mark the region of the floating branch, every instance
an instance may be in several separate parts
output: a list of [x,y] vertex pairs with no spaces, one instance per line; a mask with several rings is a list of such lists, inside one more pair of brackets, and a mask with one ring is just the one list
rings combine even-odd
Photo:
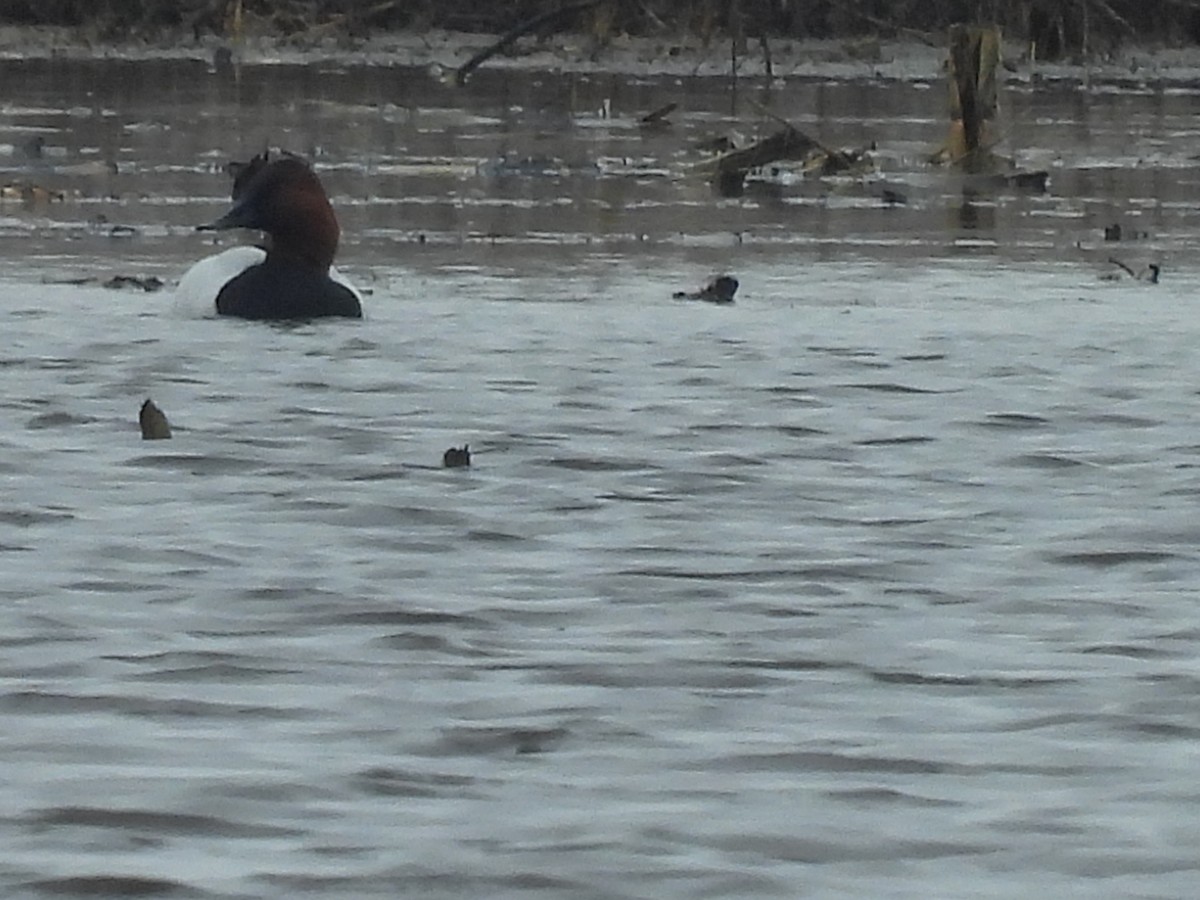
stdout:
[[669,125],[670,121],[667,117],[677,108],[678,104],[674,102],[670,102],[646,114],[639,119],[639,125],[645,127],[662,126]]
[[725,152],[705,164],[715,167],[715,182],[721,194],[733,197],[740,193],[748,171],[780,161],[803,161],[805,172],[816,172],[822,175],[831,175],[854,170],[868,158],[866,151],[845,151],[829,148],[769,112],[770,116],[785,124],[782,129],[746,147]]
[[1161,267],[1159,264],[1153,263],[1148,264],[1145,268],[1140,271],[1136,271],[1130,266],[1116,258],[1110,256],[1108,262],[1118,267],[1134,279],[1152,284],[1158,284],[1160,279]]
[[549,24],[556,23],[561,20],[600,5],[608,0],[576,0],[576,2],[566,4],[556,9],[545,12],[524,21],[512,28],[495,42],[476,54],[457,70],[455,79],[457,86],[463,86],[474,71],[486,61],[511,45],[521,37]]

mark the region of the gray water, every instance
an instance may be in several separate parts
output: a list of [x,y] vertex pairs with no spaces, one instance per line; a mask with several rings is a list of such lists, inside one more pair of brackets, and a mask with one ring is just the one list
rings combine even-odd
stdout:
[[[695,139],[728,129],[771,129],[723,79],[484,72],[458,92],[413,69],[247,64],[234,80],[194,61],[0,61],[0,176],[65,191],[63,202],[6,202],[0,212],[0,423],[0,891],[5,897],[392,898],[1195,897],[1200,717],[1199,518],[1197,235],[1196,89],[1185,85],[1019,83],[1006,90],[1007,153],[1052,173],[1048,194],[973,193],[920,163],[946,127],[936,70],[924,81],[791,79],[770,93],[771,107],[834,146],[877,142],[882,173],[869,179],[793,179],[723,200],[689,172]],[[103,289],[114,273],[176,278],[213,240],[190,229],[221,211],[229,186],[219,167],[270,142],[313,155],[345,229],[339,265],[369,290],[366,320],[288,326],[179,317],[169,294]],[[743,283],[732,308],[669,299],[724,269]],[[1108,255],[1165,266],[1162,284],[1106,280]],[[142,442],[135,416],[150,395],[173,421],[172,441]],[[672,98],[682,104],[671,130],[643,134],[633,117]],[[443,470],[442,450],[468,442],[472,468]],[[1100,229],[1118,220],[1134,239],[1106,245]],[[907,194],[902,207],[879,200],[884,182]],[[40,160],[21,152],[32,135],[46,139]]]

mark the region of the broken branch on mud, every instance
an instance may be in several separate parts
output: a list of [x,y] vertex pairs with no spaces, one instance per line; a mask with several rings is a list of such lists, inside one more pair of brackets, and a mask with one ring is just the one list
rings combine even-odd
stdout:
[[461,87],[475,70],[494,55],[501,52],[523,36],[547,25],[554,24],[575,14],[595,7],[608,0],[577,0],[577,2],[567,4],[557,9],[539,14],[519,23],[503,35],[495,42],[477,53],[457,70],[455,77],[456,84]]

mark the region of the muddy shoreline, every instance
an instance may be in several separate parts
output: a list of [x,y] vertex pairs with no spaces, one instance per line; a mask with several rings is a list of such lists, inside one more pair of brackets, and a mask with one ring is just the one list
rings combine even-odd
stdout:
[[[390,33],[363,39],[332,37],[306,40],[274,36],[252,36],[236,42],[215,37],[197,40],[180,36],[122,42],[87,40],[78,29],[44,26],[0,26],[0,59],[110,59],[127,61],[189,59],[209,61],[228,52],[235,63],[250,65],[301,65],[423,67],[449,74],[495,40],[493,35],[435,30]],[[633,76],[730,77],[732,66],[729,43],[684,36],[676,39],[619,37],[597,52],[587,35],[560,34],[542,41],[523,44],[512,53],[489,59],[484,69],[503,70],[622,74]],[[941,79],[945,52],[932,35],[924,40],[815,40],[777,39],[770,42],[770,69],[758,44],[751,43],[748,54],[737,60],[737,75],[748,84],[773,79],[891,80],[922,81]],[[1085,62],[1030,64],[1025,48],[1011,40],[1003,47],[1010,81],[1054,80],[1132,86],[1200,86],[1200,48],[1137,44]]]

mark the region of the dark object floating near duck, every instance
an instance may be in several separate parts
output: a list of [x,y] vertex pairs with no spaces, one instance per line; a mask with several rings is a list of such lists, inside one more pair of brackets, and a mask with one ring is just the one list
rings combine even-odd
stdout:
[[671,296],[675,299],[698,300],[718,304],[732,304],[739,285],[738,279],[728,275],[721,275],[714,278],[699,291],[695,292],[676,292]]
[[904,205],[908,202],[906,195],[896,189],[884,187],[881,192],[881,199],[884,204],[889,207],[893,207],[899,205]]
[[139,421],[143,440],[152,440],[169,439],[173,436],[167,418],[160,408],[155,405],[151,399],[147,398],[141,407],[139,415]]
[[[1150,284],[1159,284],[1161,266],[1156,263],[1150,263],[1142,270],[1136,271],[1130,266],[1114,257],[1110,257],[1108,261],[1119,268],[1135,280]],[[1118,276],[1114,274],[1106,280],[1115,280]]]
[[155,276],[148,276],[144,277],[124,275],[116,275],[103,282],[102,286],[108,289],[118,290],[130,288],[139,289],[146,292],[154,292],[162,289],[166,285],[163,280]]
[[453,468],[470,467],[471,463],[471,458],[469,450],[469,445],[465,444],[460,448],[452,447],[446,450],[443,455],[443,466],[446,468]]

